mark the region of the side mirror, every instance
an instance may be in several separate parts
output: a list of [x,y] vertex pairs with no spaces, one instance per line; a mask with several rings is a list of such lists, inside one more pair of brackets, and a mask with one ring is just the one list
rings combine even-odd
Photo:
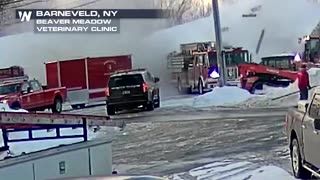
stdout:
[[159,82],[161,80],[157,77],[155,77],[154,80],[155,83]]

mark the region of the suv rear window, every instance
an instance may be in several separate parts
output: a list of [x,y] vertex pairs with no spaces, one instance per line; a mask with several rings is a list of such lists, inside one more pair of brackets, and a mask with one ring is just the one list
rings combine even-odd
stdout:
[[138,74],[134,75],[126,75],[115,77],[111,77],[109,83],[109,87],[119,87],[123,86],[138,85],[143,83],[144,81],[142,75]]

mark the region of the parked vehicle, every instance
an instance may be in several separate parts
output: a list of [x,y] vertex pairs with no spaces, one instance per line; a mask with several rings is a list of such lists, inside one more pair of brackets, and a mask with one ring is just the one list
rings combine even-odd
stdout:
[[106,93],[107,101],[106,99],[107,111],[108,115],[114,115],[116,111],[127,109],[133,109],[138,107],[142,105],[145,109],[151,111],[155,108],[160,107],[160,97],[159,88],[158,81],[159,83],[159,78],[152,76],[148,70],[144,69],[134,69],[136,70],[123,71],[119,71],[113,74],[110,78],[108,85],[106,89]]
[[38,80],[33,79],[29,81],[11,81],[0,84],[0,102],[4,103],[8,103],[9,107],[13,109],[21,109],[19,108],[25,109],[29,111],[42,111],[46,109],[51,109],[55,113],[61,113],[62,109],[62,103],[65,102],[66,96],[66,88],[64,87],[47,89],[41,85]]
[[[168,67],[171,71],[172,81],[177,84],[177,88],[179,92],[184,93],[197,93],[202,94],[209,91],[213,88],[218,85],[219,73],[217,58],[217,52],[212,42],[195,42],[197,43],[182,44],[180,45],[181,53],[173,52],[168,55]],[[225,46],[222,52],[224,60],[226,64],[226,80],[229,85],[238,85],[240,81],[238,67],[239,64],[247,63],[251,63],[251,57],[248,51],[241,48],[229,47]]]
[[292,165],[293,172],[295,177],[305,179],[310,179],[312,174],[320,178],[320,171],[319,173],[320,165],[319,148],[320,144],[320,88],[318,87],[314,92],[313,96],[311,101],[300,101],[297,108],[291,109],[288,112],[286,116],[286,121],[285,125],[287,134],[288,143],[290,150]]
[[87,104],[93,102],[101,101],[105,101],[105,88],[107,85],[108,80],[111,74],[117,70],[127,70],[132,69],[131,55],[123,55],[121,56],[99,57],[90,57],[78,59],[49,62],[45,63],[46,65],[46,72],[47,84],[48,88],[56,88],[65,86],[67,89],[67,99],[70,103],[73,108],[83,107]]

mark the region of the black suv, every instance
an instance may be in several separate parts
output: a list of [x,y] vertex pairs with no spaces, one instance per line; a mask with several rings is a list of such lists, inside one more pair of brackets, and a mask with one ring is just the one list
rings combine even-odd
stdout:
[[160,107],[160,100],[159,87],[158,83],[160,79],[152,76],[148,70],[144,69],[136,69],[132,70],[117,72],[110,76],[110,80],[106,89],[106,93],[107,101],[106,99],[107,111],[108,115],[114,115],[116,111],[133,109],[142,106],[147,110],[150,111],[154,110],[154,108]]

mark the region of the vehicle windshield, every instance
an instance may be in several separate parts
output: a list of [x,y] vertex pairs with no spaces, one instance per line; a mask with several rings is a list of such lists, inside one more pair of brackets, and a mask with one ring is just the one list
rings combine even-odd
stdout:
[[226,52],[224,55],[224,57],[226,61],[226,66],[230,66],[237,65],[245,63],[248,63],[249,61],[248,53],[244,51],[238,51],[240,52],[233,51],[235,52]]
[[109,87],[118,87],[134,85],[141,85],[143,83],[143,79],[142,75],[138,74],[134,75],[125,75],[113,77],[111,77],[109,83]]
[[[249,63],[249,57],[248,52],[244,51],[238,51],[240,52],[233,51],[235,52],[223,52],[223,57],[226,63],[226,66],[232,66],[241,64],[245,63]],[[218,63],[217,62],[217,55],[214,51],[214,53],[209,53],[209,58],[210,66],[212,67],[216,67]]]
[[18,93],[20,90],[20,84],[10,84],[6,85],[0,85],[0,95],[5,95],[13,93]]
[[281,56],[277,57],[266,57],[262,58],[261,64],[274,68],[289,70],[291,70],[293,67],[294,66],[292,62],[294,58],[294,56]]

